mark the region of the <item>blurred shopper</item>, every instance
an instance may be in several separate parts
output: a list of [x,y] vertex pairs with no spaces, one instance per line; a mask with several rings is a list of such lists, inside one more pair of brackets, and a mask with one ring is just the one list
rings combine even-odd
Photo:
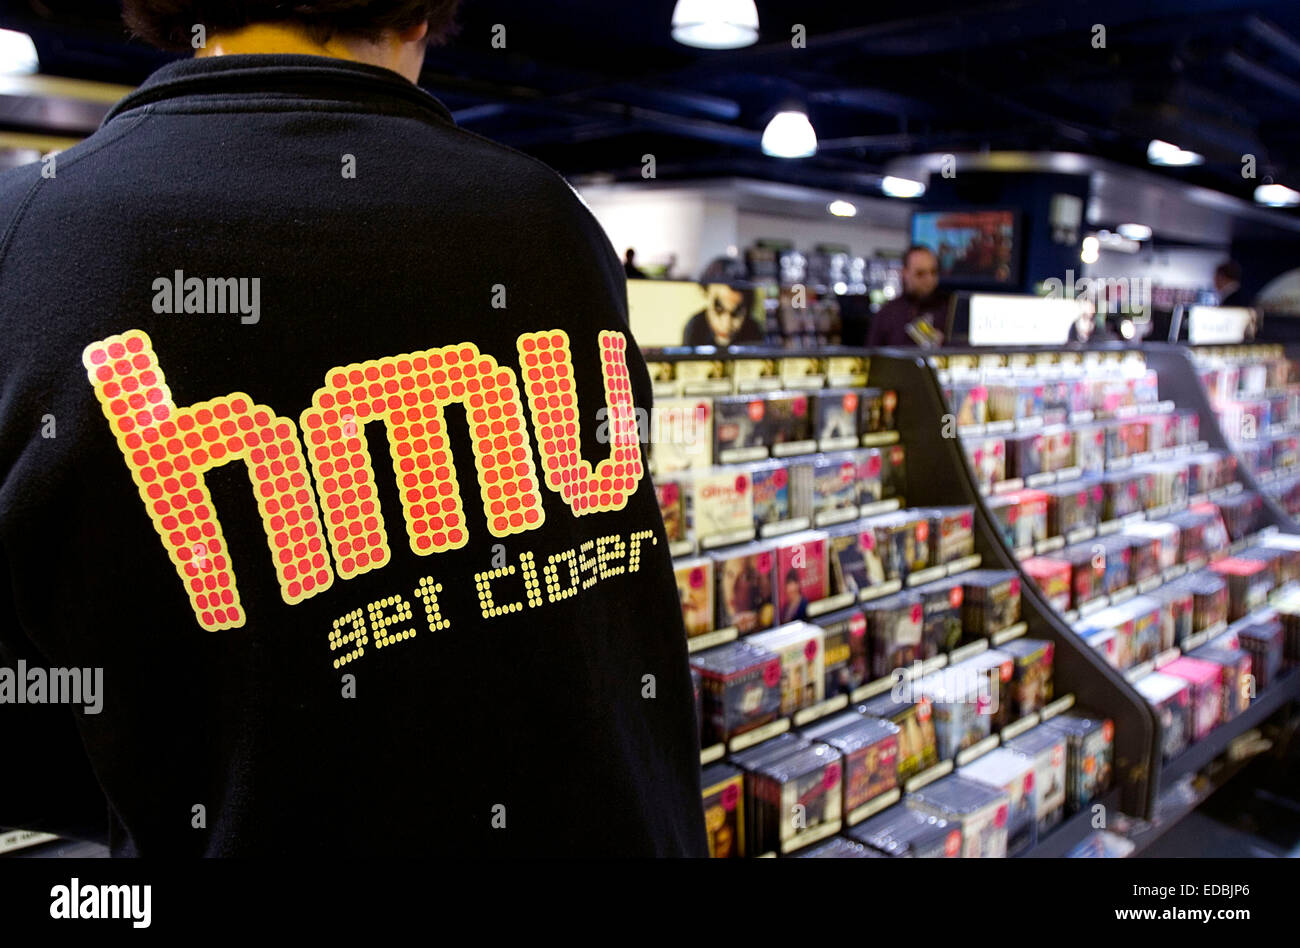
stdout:
[[942,332],[939,328],[945,321],[949,302],[948,295],[938,288],[939,261],[935,253],[927,246],[913,244],[904,254],[902,271],[903,295],[883,305],[873,318],[866,340],[867,346],[917,346],[919,338],[928,340],[930,344],[942,344]]
[[0,826],[58,828],[79,817],[50,803],[65,773],[103,788],[97,811],[116,855],[706,856],[696,711],[672,562],[634,417],[652,404],[648,372],[628,327],[624,272],[601,228],[564,180],[536,160],[457,129],[446,107],[416,85],[428,46],[451,30],[456,0],[192,0],[125,0],[126,22],[151,42],[188,52],[196,23],[207,31],[198,55],[165,65],[111,109],[97,133],[58,155],[55,174],[43,162],[0,173],[0,666],[102,670],[102,708],[0,705],[0,745],[12,763],[0,788]]
[[646,279],[646,274],[635,264],[635,250],[632,248],[626,248],[623,266],[626,278],[631,279]]
[[1250,305],[1241,288],[1242,267],[1236,261],[1229,259],[1220,263],[1214,271],[1213,282],[1220,306],[1231,307],[1241,307]]

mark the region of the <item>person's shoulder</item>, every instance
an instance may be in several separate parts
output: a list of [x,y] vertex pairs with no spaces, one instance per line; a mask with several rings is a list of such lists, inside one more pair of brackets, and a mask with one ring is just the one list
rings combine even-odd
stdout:
[[907,314],[910,310],[910,306],[909,302],[905,296],[898,296],[893,299],[883,304],[875,315],[876,319],[886,319],[901,314]]
[[469,167],[478,169],[480,178],[494,182],[497,188],[518,198],[525,197],[552,203],[557,209],[564,209],[581,216],[592,216],[586,202],[561,174],[539,159],[466,129],[449,124],[439,128],[449,137],[447,141]]
[[42,180],[41,173],[42,164],[40,161],[8,169],[0,173],[0,242],[4,239],[25,203],[30,199],[30,195]]

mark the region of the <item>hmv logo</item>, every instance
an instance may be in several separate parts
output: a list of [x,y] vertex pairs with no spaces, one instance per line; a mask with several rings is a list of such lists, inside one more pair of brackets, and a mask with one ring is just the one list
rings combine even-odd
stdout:
[[[144,504],[202,627],[213,631],[243,626],[245,615],[220,521],[204,477],[214,467],[238,461],[246,466],[284,601],[293,605],[319,594],[333,584],[384,567],[393,557],[389,525],[396,512],[381,510],[375,488],[378,477],[394,478],[401,498],[400,531],[413,554],[424,556],[461,548],[470,540],[465,504],[481,504],[490,534],[502,538],[539,529],[545,520],[541,491],[557,493],[575,517],[623,509],[644,475],[623,333],[602,330],[595,340],[602,371],[608,456],[592,462],[581,455],[577,396],[569,337],[561,330],[522,333],[516,340],[518,371],[467,342],[329,368],[308,406],[293,419],[241,392],[216,393],[206,401],[177,406],[148,334],[132,330],[89,344],[82,355],[85,369]],[[469,426],[473,460],[452,458],[443,408],[462,404]],[[393,453],[377,467],[365,431],[372,424],[383,424]],[[471,471],[475,484],[460,483]]]

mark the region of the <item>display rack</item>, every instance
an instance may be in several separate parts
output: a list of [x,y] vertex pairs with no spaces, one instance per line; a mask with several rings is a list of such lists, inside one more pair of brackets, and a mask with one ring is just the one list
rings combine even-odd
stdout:
[[[941,436],[944,411],[942,396],[927,365],[913,355],[836,349],[792,353],[755,350],[647,352],[658,399],[687,395],[700,397],[796,390],[814,392],[825,386],[865,386],[893,393],[894,431],[864,431],[854,444],[865,448],[900,443],[906,451],[908,472],[906,495],[862,505],[848,517],[868,518],[890,508],[969,507],[972,554],[846,596],[843,592],[807,605],[810,622],[829,611],[876,599],[976,568],[1002,570],[1015,577],[1015,561],[993,533],[955,440]],[[1051,643],[1056,698],[1048,704],[903,781],[901,786],[845,817],[841,825],[827,829],[827,836],[849,827],[999,747],[1001,743],[1071,709],[1088,709],[1113,733],[1115,784],[1040,838],[1028,856],[1065,854],[1093,830],[1092,805],[1143,813],[1150,805],[1150,749],[1155,745],[1152,713],[1112,670],[1074,637],[1020,576],[1020,620],[986,638],[977,638],[904,671],[904,681],[917,679],[1023,637]],[[841,694],[723,742],[710,743],[701,750],[702,765],[760,748],[789,731],[813,724],[847,707],[888,692],[898,679],[890,676],[862,683],[849,694]],[[740,464],[849,447],[848,443],[815,439],[748,453],[730,451],[728,458]],[[769,534],[759,530],[724,536],[719,544],[702,540],[673,552],[724,553],[731,545]],[[689,646],[693,656],[741,637],[735,628],[724,628],[691,638]],[[662,377],[664,363],[674,366],[672,381]],[[743,369],[727,362],[739,358],[746,363]]]
[[1022,577],[1022,607],[1031,637],[1051,639],[1056,645],[1058,691],[1074,694],[1078,703],[1110,717],[1115,723],[1115,760],[1119,806],[1126,812],[1143,815],[1150,811],[1156,790],[1152,779],[1157,767],[1155,748],[1158,724],[1152,711],[1119,674],[1071,632],[1061,615],[1042,596],[999,535],[984,497],[975,485],[979,482],[952,428],[953,421],[937,374],[926,358],[904,350],[884,350],[871,361],[871,384],[892,387],[899,391],[900,423],[910,453],[917,458],[917,466],[934,474],[909,485],[914,503],[921,505],[949,502],[971,503],[977,510],[976,551],[996,568],[1018,570]]
[[[1145,362],[1144,390],[1153,400],[1101,412],[1071,411],[1067,424],[1108,427],[1163,415],[1196,432],[1194,439],[1106,459],[1103,469],[1110,480],[1121,470],[1143,478],[1151,464],[1187,470],[1176,461],[1210,458],[1221,463],[1197,469],[1200,491],[1167,504],[1155,503],[1070,534],[1043,538],[1022,548],[1011,543],[993,508],[1005,509],[1008,492],[1081,482],[1085,471],[1068,467],[982,485],[963,438],[1032,432],[1044,425],[1041,417],[962,425],[944,393],[951,378],[943,367],[950,357],[1023,369],[1052,351],[1038,348],[944,350],[940,359],[911,350],[853,350],[839,347],[795,352],[742,349],[646,353],[653,377],[671,365],[672,380],[656,378],[656,399],[675,396],[784,398],[792,391],[813,395],[828,388],[859,387],[891,393],[889,430],[866,430],[850,438],[816,438],[728,451],[727,462],[753,463],[763,459],[807,460],[812,455],[844,449],[901,445],[908,473],[905,492],[795,522],[767,524],[673,552],[715,554],[744,541],[876,516],[891,509],[970,508],[972,551],[959,562],[934,565],[917,574],[807,603],[808,621],[969,569],[1004,570],[1020,579],[1020,621],[988,638],[967,641],[904,672],[904,681],[918,680],[1021,636],[1052,643],[1056,701],[921,772],[807,843],[830,837],[984,755],[1012,737],[1069,707],[1113,724],[1114,784],[1041,837],[1024,856],[1065,856],[1094,832],[1093,806],[1145,821],[1154,815],[1160,795],[1220,757],[1236,739],[1300,695],[1300,669],[1280,674],[1246,708],[1166,760],[1160,713],[1134,684],[1210,639],[1269,617],[1271,606],[1261,605],[1232,626],[1212,623],[1131,667],[1116,667],[1074,630],[1097,610],[1151,594],[1174,578],[1206,568],[1220,551],[1174,563],[1068,610],[1042,593],[1023,561],[1095,537],[1100,544],[1117,532],[1138,533],[1137,522],[1160,522],[1191,507],[1199,517],[1211,502],[1216,510],[1246,491],[1262,497],[1256,525],[1221,551],[1232,556],[1272,534],[1298,534],[1300,527],[1268,496],[1225,438],[1188,351],[1183,347],[1152,345],[1139,350]],[[814,725],[891,689],[894,676],[861,682],[855,688],[701,751],[703,764],[770,746],[777,736]],[[1121,360],[1137,351],[1113,344],[1055,354],[1067,360]],[[691,640],[692,655],[745,636],[733,627]]]
[[[1167,345],[1148,345],[1141,350],[1148,368],[1157,374],[1161,406],[1195,414],[1199,428],[1199,448],[1229,454],[1236,458],[1236,482],[1210,492],[1207,499],[1220,500],[1244,490],[1256,493],[1262,498],[1262,511],[1253,540],[1267,533],[1300,533],[1295,521],[1263,490],[1249,466],[1240,462],[1225,438],[1187,348]],[[1222,724],[1169,760],[1163,760],[1159,750],[1163,736],[1158,717],[1152,716],[1155,738],[1146,757],[1145,805],[1137,807],[1131,794],[1123,800],[1125,812],[1142,817],[1150,816],[1157,796],[1188,774],[1196,773],[1225,752],[1231,743],[1300,695],[1300,676],[1294,668],[1277,679],[1242,713]],[[1163,668],[1177,652],[1121,673],[1107,666],[1096,671],[1131,698],[1145,704],[1132,685],[1145,673]],[[1068,624],[1079,616],[1042,602],[1042,606],[1057,620],[1053,625],[1071,640],[1081,641]],[[1010,562],[1023,572],[1022,560],[1026,554],[1045,552],[1040,546],[1037,550],[1014,550],[998,535],[995,540]],[[1266,618],[1272,613],[1265,605],[1238,622],[1217,631],[1224,633]],[[1037,349],[999,349],[997,355],[1010,359],[1042,352]],[[960,451],[958,461],[966,481],[976,480],[965,453]],[[991,519],[987,505],[989,498],[976,491],[983,520]],[[959,354],[987,360],[991,354],[984,350],[955,350]],[[1233,543],[1227,552],[1233,554],[1249,544],[1249,538]],[[935,387],[941,387],[939,372],[935,372]],[[1161,583],[1161,579],[1140,591],[1145,592]],[[1097,534],[1109,532],[1103,523]],[[995,484],[991,497],[1001,493]],[[1114,347],[1103,347],[1103,351],[1119,351]],[[1218,633],[1200,636],[1201,641]],[[1124,599],[1136,592],[1130,589]]]

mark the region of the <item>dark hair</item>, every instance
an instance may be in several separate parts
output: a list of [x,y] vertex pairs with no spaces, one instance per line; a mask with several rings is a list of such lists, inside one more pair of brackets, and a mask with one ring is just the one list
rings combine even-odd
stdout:
[[1239,283],[1241,279],[1242,271],[1240,264],[1233,260],[1229,259],[1222,262],[1216,267],[1215,275],[1221,277],[1227,281]]
[[905,269],[908,266],[910,257],[917,252],[924,252],[929,254],[937,259],[937,255],[934,250],[928,246],[921,244],[913,244],[907,248],[902,257],[902,264]]
[[293,22],[306,28],[313,40],[323,44],[336,35],[376,41],[384,30],[404,30],[424,22],[429,23],[428,43],[442,43],[455,32],[455,16],[460,0],[306,0],[283,2],[272,0],[123,0],[123,19],[132,32],[153,45],[166,49],[190,49],[193,26],[201,24],[210,33],[233,30],[258,23]]

